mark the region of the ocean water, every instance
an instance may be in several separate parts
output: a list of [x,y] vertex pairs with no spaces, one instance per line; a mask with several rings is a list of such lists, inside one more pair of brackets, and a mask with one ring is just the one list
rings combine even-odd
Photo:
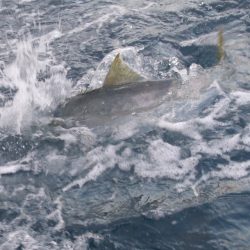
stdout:
[[[143,250],[164,249],[249,249],[250,241],[250,15],[250,0],[206,0],[155,1],[123,0],[119,1],[43,0],[0,0],[0,232],[0,250],[83,249],[139,249]],[[109,66],[117,52],[134,69],[146,78],[157,80],[175,78],[181,81],[178,96],[147,110],[109,117],[97,126],[88,126],[75,117],[73,123],[65,125],[65,121],[53,121],[58,106],[80,92],[101,87]],[[218,31],[223,31],[225,56],[223,61],[218,63],[216,48]],[[126,106],[126,97],[120,99]]]

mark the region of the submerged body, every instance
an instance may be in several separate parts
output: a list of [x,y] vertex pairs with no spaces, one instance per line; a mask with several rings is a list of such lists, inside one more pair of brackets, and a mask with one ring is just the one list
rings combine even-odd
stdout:
[[104,87],[84,94],[78,95],[72,98],[67,102],[59,107],[56,113],[56,117],[65,118],[73,120],[81,121],[88,126],[96,126],[104,123],[119,116],[128,115],[149,110],[160,105],[162,103],[167,100],[171,100],[174,96],[179,84],[177,80],[172,79],[161,81],[150,81],[130,83],[125,85]]

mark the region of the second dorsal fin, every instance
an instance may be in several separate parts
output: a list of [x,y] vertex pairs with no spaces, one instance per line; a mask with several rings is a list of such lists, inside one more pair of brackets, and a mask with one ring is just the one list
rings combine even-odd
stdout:
[[220,62],[224,59],[225,55],[224,47],[224,43],[223,30],[220,30],[218,33],[217,51],[217,56],[218,62]]
[[126,83],[139,81],[143,79],[143,77],[129,67],[122,59],[120,55],[120,53],[118,53],[113,61],[107,74],[104,82],[104,86],[110,86],[117,85],[121,85]]

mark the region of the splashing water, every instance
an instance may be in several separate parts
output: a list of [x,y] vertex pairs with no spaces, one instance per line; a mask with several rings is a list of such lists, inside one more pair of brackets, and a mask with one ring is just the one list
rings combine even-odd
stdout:
[[72,83],[66,79],[66,69],[61,65],[56,65],[52,58],[47,56],[47,46],[40,41],[37,42],[30,39],[18,43],[17,46],[16,58],[13,63],[7,66],[3,71],[3,77],[0,82],[0,86],[16,92],[12,97],[12,100],[8,101],[0,110],[0,129],[10,132],[21,133],[22,130],[32,124],[30,123],[40,118],[42,114],[51,112],[68,94],[71,88]]

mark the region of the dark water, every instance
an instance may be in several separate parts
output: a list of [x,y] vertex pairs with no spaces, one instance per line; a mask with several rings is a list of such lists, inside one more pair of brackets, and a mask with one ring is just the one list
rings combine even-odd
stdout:
[[[250,1],[170,1],[83,1],[53,0],[48,1],[16,0],[1,0],[0,5],[0,228],[0,249],[6,250],[13,249],[161,249],[249,249],[250,235],[249,199],[250,183],[250,73]],[[148,79],[162,79],[175,78],[183,84],[177,88],[178,95],[156,107],[139,112],[133,112],[105,118],[98,126],[90,127],[76,116],[71,121],[52,120],[58,105],[86,88],[94,89],[100,87],[113,57],[119,52],[129,65]],[[218,63],[217,50],[217,32],[223,29],[224,37],[225,57],[222,63]],[[126,105],[126,98],[121,96],[121,104]],[[140,105],[145,100],[137,96]],[[112,96],[108,102],[112,109]]]

